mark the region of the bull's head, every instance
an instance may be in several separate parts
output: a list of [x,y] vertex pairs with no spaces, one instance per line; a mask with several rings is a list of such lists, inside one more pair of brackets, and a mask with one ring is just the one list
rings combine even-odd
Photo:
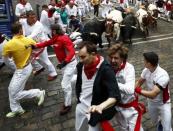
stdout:
[[105,25],[106,28],[105,33],[105,37],[113,37],[114,27],[115,22],[111,19],[107,19]]
[[154,9],[156,10],[153,10],[152,15],[154,19],[157,19],[158,17],[159,12],[158,9]]

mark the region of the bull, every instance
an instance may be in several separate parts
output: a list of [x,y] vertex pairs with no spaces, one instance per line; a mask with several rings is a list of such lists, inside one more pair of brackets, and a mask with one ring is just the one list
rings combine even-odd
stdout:
[[94,17],[94,18],[90,20],[85,24],[83,28],[82,34],[81,38],[82,36],[83,41],[90,41],[96,44],[100,43],[99,44],[99,47],[102,48],[103,48],[102,41],[102,35],[105,30],[105,21],[104,19],[102,20],[97,19],[99,18]]
[[141,7],[136,13],[136,16],[138,20],[140,28],[143,33],[145,38],[147,38],[145,37],[149,35],[148,29],[149,21],[148,19],[149,19],[147,11],[146,12],[145,7]]
[[136,18],[133,13],[128,13],[123,20],[121,26],[120,24],[121,28],[121,36],[123,43],[129,43],[131,46],[132,42],[132,37],[136,28],[138,28],[136,26],[138,23]]
[[112,40],[116,39],[116,41],[118,41],[120,37],[120,25],[123,20],[122,13],[122,12],[118,10],[114,10],[110,12],[107,17],[105,26],[106,26],[105,36],[107,39],[110,47],[110,43],[112,42]]
[[150,21],[152,22],[150,22],[152,27],[155,28],[157,28],[157,21],[159,13],[162,13],[157,9],[156,5],[152,4],[149,4],[148,9],[148,13],[150,17]]

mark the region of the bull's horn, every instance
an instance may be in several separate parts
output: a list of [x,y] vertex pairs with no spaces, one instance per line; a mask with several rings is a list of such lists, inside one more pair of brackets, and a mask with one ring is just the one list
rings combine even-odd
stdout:
[[97,17],[97,20],[101,22],[105,21],[105,19],[98,19]]
[[90,35],[93,35],[98,36],[98,34],[94,32],[91,32]]
[[151,16],[156,20],[158,19],[158,18]]
[[125,27],[127,25],[120,25],[120,27]]
[[137,27],[135,26],[131,26],[131,28],[137,29]]

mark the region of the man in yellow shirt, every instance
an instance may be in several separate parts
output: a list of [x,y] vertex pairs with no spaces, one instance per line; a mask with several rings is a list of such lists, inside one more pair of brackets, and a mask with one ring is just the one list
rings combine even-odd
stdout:
[[94,8],[94,16],[95,14],[98,18],[99,12],[99,10],[100,0],[91,0],[91,4]]
[[32,72],[32,67],[30,62],[30,58],[32,51],[31,45],[35,45],[35,41],[29,38],[27,38],[23,36],[22,25],[18,23],[16,23],[12,25],[12,29],[11,30],[14,36],[13,36],[12,40],[9,41],[4,45],[2,54],[5,59],[12,58],[13,58],[14,62],[16,65],[16,69],[14,73],[11,81],[8,88],[9,94],[10,107],[12,112],[10,112],[5,116],[8,117],[15,117],[16,115],[20,115],[24,113],[25,112],[21,106],[20,104],[20,100],[23,99],[31,98],[35,97],[39,99],[38,105],[40,106],[44,101],[45,91],[45,90],[36,89],[24,90],[25,84],[29,77]]

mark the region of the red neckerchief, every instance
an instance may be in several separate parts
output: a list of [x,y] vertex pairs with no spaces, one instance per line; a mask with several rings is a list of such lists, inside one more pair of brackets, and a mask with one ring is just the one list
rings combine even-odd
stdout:
[[24,7],[25,6],[27,2],[23,2],[23,0],[20,0],[20,5],[21,3]]
[[124,69],[126,65],[126,61],[124,61],[119,68],[118,68],[114,70],[116,74],[119,72],[123,69]]
[[52,8],[48,10],[48,18],[51,18],[53,15],[55,11],[55,10],[56,9]]
[[85,74],[89,80],[90,79],[93,77],[94,73],[95,75],[97,65],[100,63],[100,55],[97,55],[97,59],[95,59],[92,63],[88,65],[84,65],[84,70]]

